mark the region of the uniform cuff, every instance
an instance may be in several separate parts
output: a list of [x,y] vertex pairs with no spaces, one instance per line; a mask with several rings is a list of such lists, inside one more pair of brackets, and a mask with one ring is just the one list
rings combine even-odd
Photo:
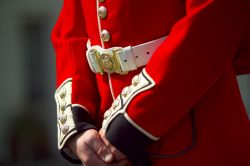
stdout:
[[[90,129],[93,129],[97,130],[97,129],[92,118],[88,113],[88,112],[80,107],[72,107],[72,111],[73,119],[75,123],[75,127],[70,131],[67,133],[71,136],[67,138],[68,137],[66,135],[67,140],[63,140],[61,141],[65,141],[65,144],[72,138],[80,133],[84,133],[86,131]],[[68,147],[64,146],[60,149],[60,151],[61,155],[67,160],[73,164],[79,164],[83,163],[79,159]]]
[[93,119],[86,108],[83,106],[79,104],[72,104],[71,100],[72,88],[72,80],[73,79],[69,78],[62,83],[56,91],[55,95],[55,99],[57,104],[57,115],[58,119],[57,123],[58,129],[58,147],[61,152],[62,156],[68,160],[73,163],[81,163],[75,155],[66,147],[65,146],[69,139],[70,139],[77,134],[85,132],[87,130],[92,129],[96,129],[96,127]]
[[130,159],[131,161],[136,162],[135,160],[144,160],[139,162],[144,162],[148,160],[145,151],[145,147],[154,141],[148,137],[140,131],[133,126],[125,117],[124,114],[120,114],[114,119],[106,130],[105,133],[106,138],[118,149]]
[[144,148],[151,142],[159,140],[160,138],[151,134],[151,133],[147,131],[141,126],[137,124],[135,120],[130,118],[127,112],[127,108],[130,103],[137,95],[154,87],[155,83],[153,79],[148,75],[144,68],[141,73],[134,76],[131,82],[131,85],[124,88],[121,93],[116,99],[113,103],[111,107],[104,113],[104,117],[102,125],[102,129],[105,131],[107,139],[116,147],[128,157],[132,162],[136,161],[136,165],[141,165],[146,166],[149,164],[147,155],[145,155]]

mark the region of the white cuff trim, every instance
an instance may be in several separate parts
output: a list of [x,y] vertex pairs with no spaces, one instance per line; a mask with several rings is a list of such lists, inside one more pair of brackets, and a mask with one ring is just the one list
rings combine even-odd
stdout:
[[156,137],[151,134],[145,130],[137,124],[129,117],[127,113],[125,113],[124,116],[128,121],[130,124],[131,124],[137,129],[151,139],[155,141],[159,140],[160,138],[161,137]]
[[66,142],[72,135],[76,133],[75,126],[72,113],[71,105],[72,83],[72,78],[68,78],[59,86],[55,93],[55,98],[57,106],[57,116],[58,136],[58,148],[61,149],[63,148]]
[[91,112],[84,106],[80,104],[72,104],[72,107],[79,107],[85,110],[89,113]]
[[102,122],[102,127],[105,131],[109,126],[115,117],[116,117],[120,114],[125,114],[126,119],[136,128],[151,139],[154,140],[158,140],[159,138],[154,136],[145,130],[137,124],[125,113],[128,106],[134,97],[143,92],[154,87],[155,86],[155,82],[154,81],[148,74],[144,68],[140,74],[135,76],[132,80],[132,85],[125,87],[121,93],[116,99],[113,103],[111,108],[105,112],[104,117],[103,124]]

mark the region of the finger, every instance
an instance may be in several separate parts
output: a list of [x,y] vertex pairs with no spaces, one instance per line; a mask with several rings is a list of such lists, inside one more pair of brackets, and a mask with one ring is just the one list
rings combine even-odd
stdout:
[[100,159],[100,158],[87,144],[83,144],[82,148],[81,149],[78,153],[78,156],[79,158],[82,162],[84,166],[107,166],[104,161]]
[[107,163],[111,163],[114,159],[114,157],[112,153],[108,148],[103,142],[98,132],[94,137],[91,138],[93,139],[86,140],[86,144],[98,155],[101,159]]
[[113,161],[114,159],[114,157],[111,151],[104,145],[99,148],[97,153],[100,158],[103,158],[101,159],[107,163],[109,163]]

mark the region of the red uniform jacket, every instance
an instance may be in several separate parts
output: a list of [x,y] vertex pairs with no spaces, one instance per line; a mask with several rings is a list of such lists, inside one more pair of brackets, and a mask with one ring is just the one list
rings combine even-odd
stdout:
[[[250,128],[249,121],[242,102],[236,78],[236,74],[250,73],[250,1],[246,0],[158,0],[154,1],[144,0],[64,0],[64,5],[52,34],[52,40],[56,51],[57,89],[55,96],[57,103],[59,148],[64,149],[65,142],[74,134],[90,128],[100,128],[102,124],[109,141],[130,158],[138,158],[142,148],[154,166],[181,166],[185,165],[196,166],[226,166],[231,165],[250,166]],[[165,36],[169,37],[158,47],[147,65],[125,75],[113,74],[96,74],[91,71],[86,58],[86,44],[89,39],[92,45],[99,45],[104,48],[133,46],[159,38]],[[138,82],[130,82],[135,75],[139,76]],[[105,7],[105,11],[99,12],[99,7]],[[113,103],[112,93],[117,102]],[[106,111],[105,119],[102,117]]]

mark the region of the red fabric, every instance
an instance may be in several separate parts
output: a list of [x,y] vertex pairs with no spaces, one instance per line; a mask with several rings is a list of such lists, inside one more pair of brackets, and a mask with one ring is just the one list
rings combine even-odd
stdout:
[[[156,83],[155,87],[136,96],[129,105],[127,111],[132,120],[153,135],[162,137],[147,150],[157,154],[170,154],[185,148],[191,140],[191,126],[189,112],[194,109],[198,136],[196,145],[190,152],[177,158],[167,159],[152,159],[154,166],[177,166],[188,165],[192,166],[231,165],[237,165],[246,166],[250,165],[250,125],[240,96],[235,74],[250,73],[249,16],[249,1],[241,0],[188,0],[184,1],[168,0],[149,1],[141,0],[135,0],[113,1],[107,0],[99,4],[106,7],[108,11],[107,18],[101,20],[101,28],[109,31],[111,35],[111,40],[105,43],[105,47],[136,45],[164,36],[168,36],[165,42],[158,48],[147,66],[146,70]],[[97,75],[96,79],[89,69],[84,53],[86,41],[89,37],[93,45],[101,45],[98,27],[95,1],[83,0],[64,0],[65,4],[54,31],[53,38],[57,54],[57,70],[58,84],[72,75],[73,79],[73,99],[94,110],[98,109],[98,123],[101,124],[103,113],[111,106],[112,100],[107,75]],[[111,79],[116,97],[125,86],[129,85],[133,76],[142,70],[138,70],[125,75],[112,74]]]
[[246,74],[250,73],[250,16],[248,16],[247,26],[245,28],[244,34],[237,52],[237,54],[234,58],[234,60],[233,62],[235,70],[237,74]]
[[96,113],[99,103],[99,96],[96,83],[95,75],[89,68],[85,54],[86,50],[86,43],[88,39],[87,34],[85,30],[85,20],[83,16],[83,12],[81,4],[81,1],[72,0],[65,0],[63,7],[57,22],[53,30],[52,35],[52,40],[56,53],[56,59],[57,83],[57,87],[60,86],[63,81],[69,78],[72,78],[72,104],[79,104],[83,106],[87,109],[94,119],[97,117]]

